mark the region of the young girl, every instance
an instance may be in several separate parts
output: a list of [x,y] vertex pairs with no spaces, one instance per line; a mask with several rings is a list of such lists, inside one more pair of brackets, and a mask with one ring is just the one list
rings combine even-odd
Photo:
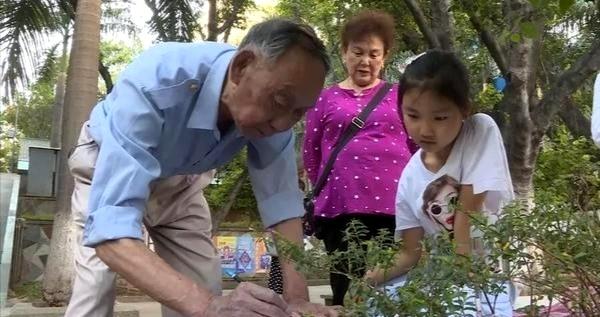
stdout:
[[[447,231],[455,242],[457,254],[470,256],[473,237],[469,214],[481,213],[495,219],[502,207],[513,198],[513,189],[502,139],[498,128],[492,118],[484,114],[471,114],[471,104],[469,100],[469,79],[465,67],[453,53],[431,50],[419,57],[407,66],[400,83],[399,102],[408,134],[420,147],[406,166],[400,179],[396,199],[396,235],[403,240],[403,249],[397,256],[393,267],[385,270],[377,269],[367,274],[367,278],[375,285],[398,287],[402,285],[404,276],[419,261],[421,254],[421,241],[425,235],[434,235]],[[512,316],[512,309],[507,291],[494,298],[493,308],[495,316]],[[491,305],[482,302],[490,296],[480,296],[483,316],[491,316]]]

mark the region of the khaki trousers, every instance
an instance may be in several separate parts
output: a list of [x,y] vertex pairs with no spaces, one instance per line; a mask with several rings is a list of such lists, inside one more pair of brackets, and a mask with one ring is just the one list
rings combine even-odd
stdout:
[[[144,223],[153,242],[156,253],[176,270],[217,294],[221,294],[221,277],[220,260],[211,239],[211,220],[209,208],[203,194],[203,190],[210,182],[215,174],[213,170],[200,175],[182,175],[174,176],[154,182],[151,186],[151,192],[144,218]],[[99,148],[88,132],[88,122],[83,127],[76,147],[70,156],[68,164],[75,182],[71,205],[76,238],[74,247],[75,269],[76,274],[71,298],[65,316],[70,317],[112,317],[115,298],[115,284],[116,274],[112,271],[96,256],[95,249],[83,246],[82,241],[83,230],[88,214],[88,202],[93,174]],[[183,316],[163,305],[161,314],[165,317]]]

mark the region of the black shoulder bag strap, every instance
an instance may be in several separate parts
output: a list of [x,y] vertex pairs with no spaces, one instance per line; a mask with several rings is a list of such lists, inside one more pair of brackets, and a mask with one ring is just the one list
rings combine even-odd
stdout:
[[352,124],[347,127],[338,141],[325,166],[322,173],[319,177],[312,192],[308,194],[307,199],[311,201],[315,197],[317,197],[324,186],[338,154],[343,148],[354,136],[358,131],[364,127],[365,122],[370,114],[386,95],[392,87],[392,83],[385,83],[377,92],[360,114],[352,119]]

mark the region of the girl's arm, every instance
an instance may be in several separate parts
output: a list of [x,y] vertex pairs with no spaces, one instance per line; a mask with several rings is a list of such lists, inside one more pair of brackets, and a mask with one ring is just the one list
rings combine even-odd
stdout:
[[394,263],[391,267],[387,268],[376,267],[374,270],[366,273],[365,278],[371,285],[376,286],[405,274],[417,264],[420,258],[422,250],[421,243],[424,235],[424,231],[422,227],[415,227],[413,228],[402,230],[402,238],[403,242],[402,251],[395,256]]
[[470,216],[475,213],[478,213],[482,210],[486,195],[486,192],[478,194],[473,194],[473,185],[461,185],[459,200],[459,204],[455,215],[454,226],[454,238],[456,245],[456,253],[462,255],[468,256],[471,252],[471,239],[470,235],[471,231]]

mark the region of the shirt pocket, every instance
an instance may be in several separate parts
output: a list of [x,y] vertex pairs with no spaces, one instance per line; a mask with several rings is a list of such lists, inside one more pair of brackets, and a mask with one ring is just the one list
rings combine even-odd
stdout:
[[164,110],[181,104],[190,104],[197,96],[202,87],[202,83],[197,79],[188,79],[174,85],[163,87],[146,91],[146,94],[158,109]]

